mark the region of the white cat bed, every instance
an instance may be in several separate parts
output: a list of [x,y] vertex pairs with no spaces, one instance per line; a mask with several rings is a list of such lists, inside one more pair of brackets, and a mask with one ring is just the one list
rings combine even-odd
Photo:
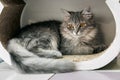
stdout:
[[[111,10],[116,22],[116,26],[115,37],[113,41],[109,47],[104,51],[96,54],[88,55],[67,55],[62,58],[65,59],[70,60],[76,63],[77,69],[78,70],[88,70],[97,69],[102,67],[106,65],[112,61],[119,53],[120,49],[119,40],[120,42],[120,35],[119,37],[120,31],[119,32],[120,28],[120,22],[119,24],[120,20],[119,17],[118,17],[120,13],[119,14],[120,9],[120,5],[118,0],[106,0],[107,4],[110,9]],[[0,25],[0,42],[1,40],[2,44],[0,44],[0,50],[1,52],[0,57],[6,62],[11,65],[12,65],[10,57],[8,52],[3,48],[2,43],[6,48],[6,44],[8,40],[12,37],[15,32],[17,32],[18,28],[19,29],[21,28],[17,25],[20,24],[20,18],[22,10],[25,4],[24,3],[22,0],[16,1],[18,0],[14,1],[10,0],[12,2],[4,2],[4,0],[1,0],[1,2],[2,2],[6,5],[8,5],[3,7],[5,7],[3,11],[0,16],[0,21],[2,21]],[[22,16],[21,20],[21,24],[22,26],[25,25],[25,19],[27,22],[27,20],[24,14],[25,12],[24,10]],[[30,20],[30,18],[27,23],[32,22],[35,20]],[[42,13],[41,11],[41,15],[43,15]],[[26,0],[25,0],[26,2],[28,1]],[[28,15],[27,18],[29,17]],[[115,33],[111,34],[112,35]],[[27,8],[26,6],[25,8]],[[110,32],[109,30],[108,32]],[[117,5],[114,5],[115,4]],[[27,16],[27,13],[26,14]]]

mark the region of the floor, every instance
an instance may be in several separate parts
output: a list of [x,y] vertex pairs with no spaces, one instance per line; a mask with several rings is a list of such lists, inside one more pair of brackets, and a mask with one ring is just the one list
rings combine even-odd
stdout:
[[6,63],[2,63],[1,65],[0,63],[0,80],[99,80],[97,79],[104,80],[120,80],[120,70],[116,70],[112,71],[108,70],[107,71],[103,70],[91,71],[79,71],[68,73],[54,74],[55,73],[49,74],[22,74],[18,73],[11,68]]

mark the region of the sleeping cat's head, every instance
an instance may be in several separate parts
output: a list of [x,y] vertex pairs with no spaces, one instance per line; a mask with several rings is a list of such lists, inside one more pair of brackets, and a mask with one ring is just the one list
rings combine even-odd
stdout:
[[91,8],[86,8],[78,12],[63,10],[63,11],[65,15],[64,22],[63,21],[64,25],[63,25],[65,29],[66,27],[67,32],[68,30],[70,34],[76,35],[80,35],[85,29],[93,24],[94,24],[93,15],[90,9]]

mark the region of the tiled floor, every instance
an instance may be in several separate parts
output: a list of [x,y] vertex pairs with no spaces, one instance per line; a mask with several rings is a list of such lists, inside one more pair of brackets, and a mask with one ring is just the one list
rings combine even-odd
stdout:
[[0,70],[0,80],[120,80],[120,72],[102,72],[88,71],[81,71],[69,73],[55,74],[19,74],[12,70]]
[[75,72],[63,74],[57,74],[50,79],[51,80],[120,80],[120,72],[103,72],[89,71],[77,71],[79,72]]
[[8,64],[2,63],[2,65],[0,65],[0,80],[120,80],[120,72],[118,71],[79,71],[68,73],[54,74],[55,73],[51,74],[20,74],[16,72],[7,65]]
[[0,70],[0,80],[47,80],[54,74],[21,74],[14,72],[16,71],[10,70]]

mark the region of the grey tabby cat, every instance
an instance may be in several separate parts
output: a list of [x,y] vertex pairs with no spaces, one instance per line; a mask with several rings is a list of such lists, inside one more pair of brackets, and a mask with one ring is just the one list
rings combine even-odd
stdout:
[[[28,25],[20,30],[20,31],[14,38],[9,41],[8,47],[8,51],[9,51],[14,63],[15,63],[18,69],[23,72],[28,73],[48,73],[55,72],[53,73],[63,72],[67,72],[74,71],[75,69],[75,65],[73,62],[65,60],[60,59],[58,58],[62,58],[62,54],[87,54],[92,53],[98,49],[98,47],[102,47],[104,45],[103,44],[100,40],[103,40],[100,38],[99,40],[98,32],[96,25],[94,21],[93,14],[87,9],[85,9],[79,12],[75,12],[63,10],[65,13],[65,18],[63,22],[57,21],[56,20],[40,22],[29,25]],[[101,51],[102,49],[98,50]]]

